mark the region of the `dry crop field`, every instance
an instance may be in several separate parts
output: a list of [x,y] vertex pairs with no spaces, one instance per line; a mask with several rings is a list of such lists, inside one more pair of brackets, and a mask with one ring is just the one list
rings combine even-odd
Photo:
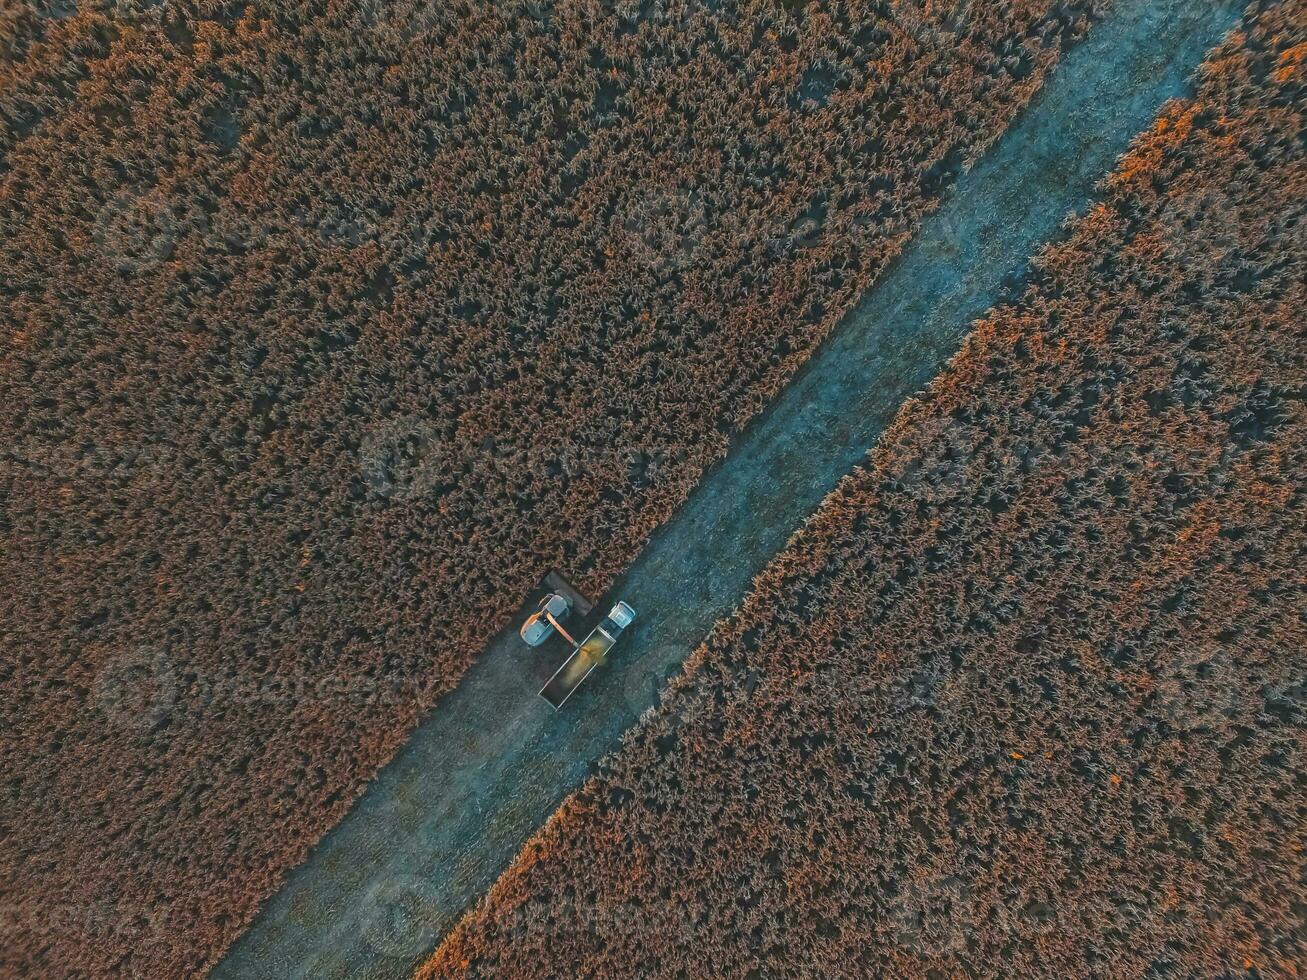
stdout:
[[1307,6],[1265,3],[1209,58],[1194,100],[1170,104],[1103,186],[1101,199],[1035,259],[1028,291],[987,314],[949,368],[905,410],[864,466],[847,478],[763,576],[739,612],[719,625],[620,751],[561,809],[419,974],[423,976],[704,975],[912,976],[1298,976],[1307,957],[1303,930],[1306,805],[1303,729],[1307,591],[1307,335],[1307,155]]
[[599,593],[900,248],[955,174],[997,137],[1099,10],[1099,0],[871,4],[785,0],[414,4],[411,0],[25,0],[0,11],[0,628],[0,706],[6,766],[0,836],[5,931],[0,967],[5,973],[187,976],[210,965],[277,886],[551,565]]

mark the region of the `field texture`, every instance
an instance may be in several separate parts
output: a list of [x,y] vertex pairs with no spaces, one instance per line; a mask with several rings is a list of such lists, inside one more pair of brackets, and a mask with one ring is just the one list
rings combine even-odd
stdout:
[[5,973],[187,975],[214,961],[285,872],[344,811],[370,776],[551,565],[598,593],[897,251],[958,169],[993,141],[1100,6],[1098,0],[867,4],[774,2],[465,4],[57,0],[5,6],[0,17],[0,424],[0,708],[7,760],[0,831]]
[[1307,954],[1302,930],[1307,812],[1303,719],[1307,654],[1307,335],[1306,5],[1296,1],[1263,8],[1210,57],[1194,101],[1171,104],[1106,183],[1100,200],[1034,261],[1028,292],[986,316],[948,370],[904,412],[865,466],[846,479],[764,576],[740,611],[715,629],[667,694],[593,781],[567,802],[421,972],[420,976],[876,976],[1298,976]]

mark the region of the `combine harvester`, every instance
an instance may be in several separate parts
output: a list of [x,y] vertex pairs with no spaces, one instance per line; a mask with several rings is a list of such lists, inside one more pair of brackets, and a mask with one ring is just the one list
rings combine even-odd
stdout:
[[538,609],[523,624],[519,634],[529,646],[538,646],[556,632],[566,639],[573,651],[540,691],[540,695],[557,711],[605,658],[625,629],[635,619],[635,610],[620,600],[579,644],[560,623],[571,611],[571,604],[566,596],[554,591],[543,598]]

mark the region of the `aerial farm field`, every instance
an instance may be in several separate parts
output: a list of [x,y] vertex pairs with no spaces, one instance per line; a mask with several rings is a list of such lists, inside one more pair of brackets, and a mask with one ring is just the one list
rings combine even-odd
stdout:
[[[1305,817],[1303,744],[1307,247],[1303,230],[1307,4],[1255,0],[1183,101],[1167,106],[1092,201],[1091,183],[1236,17],[1235,0],[159,0],[17,0],[0,11],[0,977],[383,976],[424,975],[1287,975],[1301,969]],[[650,597],[602,676],[557,714],[533,695],[547,661],[517,639],[518,615],[555,569],[595,601]],[[872,453],[782,549],[786,537],[873,441]],[[944,374],[909,403],[1005,283]]]
[[1303,701],[1307,662],[1307,332],[1306,6],[1262,4],[1208,61],[1195,98],[1169,106],[1105,184],[1099,201],[1033,263],[1027,291],[986,315],[951,365],[902,414],[862,467],[847,478],[769,568],[737,613],[719,624],[619,752],[561,808],[419,974],[423,976],[1298,976],[1307,961]]
[[598,595],[896,254],[957,173],[997,138],[1102,7],[1096,0],[1013,0],[997,4],[695,3],[405,3],[52,0],[5,5],[0,16],[0,403],[5,431],[0,458],[0,694],[7,761],[0,838],[6,921],[0,968],[11,974],[188,976],[211,965],[269,895],[553,566]]

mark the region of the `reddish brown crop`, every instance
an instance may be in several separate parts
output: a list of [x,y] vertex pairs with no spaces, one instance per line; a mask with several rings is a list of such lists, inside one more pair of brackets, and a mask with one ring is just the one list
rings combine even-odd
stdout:
[[0,967],[7,973],[189,975],[212,963],[269,894],[552,565],[599,593],[892,257],[957,170],[994,140],[1099,5],[1099,0],[899,4],[791,2],[502,2],[48,0],[0,12],[0,422],[5,430],[0,477],[0,690],[7,769],[0,818],[0,901],[8,910]]
[[1307,6],[1270,5],[1210,58],[1196,99],[1169,106],[1062,242],[1039,254],[1026,295],[989,313],[950,367],[899,419],[864,467],[847,478],[764,575],[740,612],[718,625],[649,719],[536,837],[482,903],[456,929],[419,976],[1299,976],[1307,955],[1304,939],[1304,679],[1307,675],[1307,407],[1306,66]]

